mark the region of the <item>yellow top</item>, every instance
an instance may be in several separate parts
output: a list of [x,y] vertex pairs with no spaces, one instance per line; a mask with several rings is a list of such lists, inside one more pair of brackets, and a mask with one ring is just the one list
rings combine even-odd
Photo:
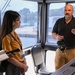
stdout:
[[[24,61],[24,59],[23,58],[21,58],[21,56],[23,51],[21,50],[20,45],[18,44],[18,42],[22,45],[21,41],[16,33],[16,32],[11,32],[11,33],[15,38],[17,41],[16,41],[11,37],[7,35],[3,38],[3,40],[2,40],[2,48],[3,50],[11,51],[17,49],[17,48],[20,49],[21,51],[16,53],[13,57],[19,61]],[[17,41],[19,41],[17,42]]]

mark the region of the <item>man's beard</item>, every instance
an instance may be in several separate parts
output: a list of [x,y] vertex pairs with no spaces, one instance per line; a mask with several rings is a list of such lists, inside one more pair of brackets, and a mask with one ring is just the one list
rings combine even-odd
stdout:
[[65,14],[65,18],[66,20],[71,18],[71,16],[67,14],[66,16]]

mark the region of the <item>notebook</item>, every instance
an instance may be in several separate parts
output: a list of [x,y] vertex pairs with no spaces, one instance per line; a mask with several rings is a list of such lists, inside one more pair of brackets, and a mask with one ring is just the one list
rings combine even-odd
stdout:
[[1,50],[0,53],[0,61],[1,61],[5,60],[9,58],[5,51],[3,50]]

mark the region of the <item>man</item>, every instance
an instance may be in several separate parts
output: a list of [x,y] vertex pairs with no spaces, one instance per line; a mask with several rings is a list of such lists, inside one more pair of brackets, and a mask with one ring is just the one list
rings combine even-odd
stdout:
[[52,35],[57,41],[58,47],[60,47],[56,50],[55,63],[55,69],[57,70],[58,69],[68,62],[72,59],[75,58],[75,28],[74,30],[75,26],[75,18],[73,16],[73,10],[74,12],[73,7],[71,4],[67,4],[64,9],[64,17],[57,20],[53,28]]

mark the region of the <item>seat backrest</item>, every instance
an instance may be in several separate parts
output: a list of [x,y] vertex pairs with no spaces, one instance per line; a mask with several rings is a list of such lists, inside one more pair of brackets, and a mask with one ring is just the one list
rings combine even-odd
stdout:
[[39,65],[42,65],[44,61],[44,57],[42,52],[41,45],[36,45],[32,47],[31,52],[32,57],[34,64],[35,67]]

